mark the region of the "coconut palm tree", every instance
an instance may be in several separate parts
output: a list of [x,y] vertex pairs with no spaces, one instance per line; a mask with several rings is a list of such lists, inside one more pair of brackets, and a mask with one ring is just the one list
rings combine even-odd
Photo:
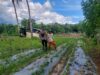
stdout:
[[[15,3],[19,4],[20,1],[23,1],[21,0],[12,0],[12,1],[14,8],[16,17],[18,28],[18,32],[19,30],[19,23],[18,18],[17,11]],[[29,4],[28,0],[26,0],[27,5],[28,9],[29,17],[29,23],[31,34],[31,38],[33,36],[32,31],[33,30],[32,27],[31,17]]]
[[31,34],[31,39],[33,37],[33,33],[32,22],[31,16],[29,3],[28,0],[26,0],[27,5],[28,9],[29,17],[29,22]]
[[15,3],[19,4],[19,1],[23,1],[21,0],[12,0],[12,3],[14,8],[16,19],[18,27],[18,34],[19,32],[19,24],[17,11]]

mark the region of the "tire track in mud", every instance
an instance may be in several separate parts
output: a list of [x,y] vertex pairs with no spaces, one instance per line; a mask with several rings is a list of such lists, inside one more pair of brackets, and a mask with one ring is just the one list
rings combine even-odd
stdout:
[[83,47],[82,49],[81,44],[77,44],[76,49],[75,47],[75,51],[73,55],[73,56],[70,57],[69,60],[66,65],[64,70],[61,75],[98,75],[97,72],[97,68],[95,64],[91,58],[91,57],[88,56],[88,53],[86,56],[86,52],[85,54]]
[[[49,75],[60,75],[62,72],[69,58],[68,54],[68,50],[67,53],[66,51],[60,60],[53,68]],[[69,53],[69,55],[70,55],[70,54]]]
[[66,59],[64,58],[62,58],[60,62],[54,67],[50,75],[60,75],[61,72],[65,65],[65,63]]
[[[72,56],[70,60],[71,60],[69,64],[69,71],[65,73],[67,74],[63,74],[63,72],[64,68],[68,68],[64,66],[66,66],[66,62],[67,64],[70,57],[68,57],[67,53],[66,55],[67,52],[64,54],[60,60],[54,67],[49,75],[98,75],[96,71],[97,68],[96,67],[94,63],[90,57],[86,55],[85,54],[82,48],[81,47],[77,47],[74,53],[74,56]],[[72,57],[74,57],[74,58],[72,61]]]

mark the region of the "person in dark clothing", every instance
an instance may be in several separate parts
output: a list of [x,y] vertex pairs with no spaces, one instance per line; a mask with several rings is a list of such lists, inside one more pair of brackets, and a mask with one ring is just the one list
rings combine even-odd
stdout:
[[48,36],[46,31],[42,29],[39,33],[39,35],[42,45],[43,50],[47,50],[47,46],[48,40],[47,42],[48,37],[46,36]]

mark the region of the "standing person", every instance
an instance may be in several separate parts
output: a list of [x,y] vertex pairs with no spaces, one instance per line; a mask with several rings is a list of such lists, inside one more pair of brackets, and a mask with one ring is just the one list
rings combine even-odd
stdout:
[[52,47],[56,49],[56,43],[53,38],[53,33],[51,32],[49,32],[48,37],[48,45],[49,49]]
[[47,38],[47,33],[43,28],[41,31],[40,29],[39,35],[42,45],[43,50],[47,50],[47,42],[48,44],[47,40],[48,36]]

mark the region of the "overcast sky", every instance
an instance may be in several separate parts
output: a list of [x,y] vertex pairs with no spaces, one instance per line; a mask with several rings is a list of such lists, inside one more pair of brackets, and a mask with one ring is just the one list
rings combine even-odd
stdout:
[[[42,22],[46,24],[51,23],[56,23],[56,22],[61,24],[70,23],[68,24],[73,24],[77,23],[82,20],[84,19],[84,18],[81,7],[81,0],[29,0],[29,2],[31,10],[31,15],[33,19],[35,19],[37,23],[41,23]],[[0,0],[0,23],[11,23],[16,24],[16,21],[14,9],[12,4],[11,0]],[[25,0],[21,1],[23,2],[20,2],[19,7],[17,4],[16,7],[17,5],[17,10],[19,21],[19,22],[25,18],[28,18],[28,14],[27,7]]]

